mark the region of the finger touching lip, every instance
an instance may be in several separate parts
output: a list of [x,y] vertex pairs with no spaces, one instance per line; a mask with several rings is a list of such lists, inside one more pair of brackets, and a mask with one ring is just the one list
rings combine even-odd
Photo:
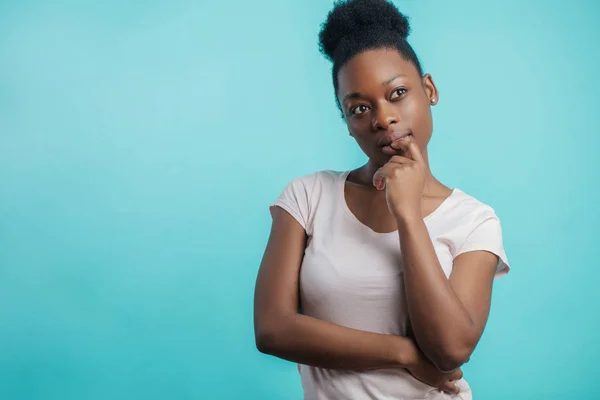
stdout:
[[403,149],[407,148],[409,143],[412,139],[412,133],[401,138],[396,140],[390,144],[390,148],[391,147],[395,149]]

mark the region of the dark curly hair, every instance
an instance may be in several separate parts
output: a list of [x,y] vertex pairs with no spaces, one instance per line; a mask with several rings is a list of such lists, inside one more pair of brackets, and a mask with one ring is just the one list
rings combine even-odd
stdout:
[[399,11],[395,5],[386,0],[339,0],[334,3],[334,7],[329,13],[319,32],[319,50],[327,59],[333,63],[332,74],[337,106],[342,111],[337,96],[338,84],[337,75],[341,67],[356,54],[368,50],[386,48],[395,49],[408,61],[416,67],[420,75],[423,75],[421,64],[416,54],[406,39],[410,32],[409,19]]

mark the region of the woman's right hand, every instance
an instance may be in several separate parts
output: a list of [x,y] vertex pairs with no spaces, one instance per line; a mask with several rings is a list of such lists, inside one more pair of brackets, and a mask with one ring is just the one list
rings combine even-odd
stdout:
[[435,365],[425,357],[415,344],[415,352],[413,360],[406,368],[416,379],[450,394],[459,394],[460,389],[454,382],[462,378],[463,374],[460,368],[450,372],[440,372]]

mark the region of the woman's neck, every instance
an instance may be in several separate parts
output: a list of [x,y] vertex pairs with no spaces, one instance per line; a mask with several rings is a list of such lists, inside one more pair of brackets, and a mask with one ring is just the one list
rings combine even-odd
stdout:
[[[369,187],[373,187],[373,177],[376,172],[381,166],[370,160],[366,164],[356,170],[353,175],[353,183],[354,183]],[[441,189],[446,187],[438,181],[433,175],[430,168],[426,154],[423,154],[426,165],[426,173],[423,194],[425,196],[433,195]]]

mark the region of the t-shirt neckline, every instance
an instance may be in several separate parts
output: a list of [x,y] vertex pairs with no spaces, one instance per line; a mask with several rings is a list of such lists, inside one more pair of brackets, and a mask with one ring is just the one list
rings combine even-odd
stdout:
[[[338,192],[337,197],[345,213],[358,225],[376,235],[384,235],[397,234],[398,230],[396,230],[389,232],[377,232],[359,220],[349,208],[345,198],[345,184],[348,176],[351,170],[343,171],[339,176],[339,179],[337,187]],[[455,187],[451,192],[442,202],[439,206],[422,219],[425,223],[429,222],[449,205],[451,199],[453,199],[461,190]]]

